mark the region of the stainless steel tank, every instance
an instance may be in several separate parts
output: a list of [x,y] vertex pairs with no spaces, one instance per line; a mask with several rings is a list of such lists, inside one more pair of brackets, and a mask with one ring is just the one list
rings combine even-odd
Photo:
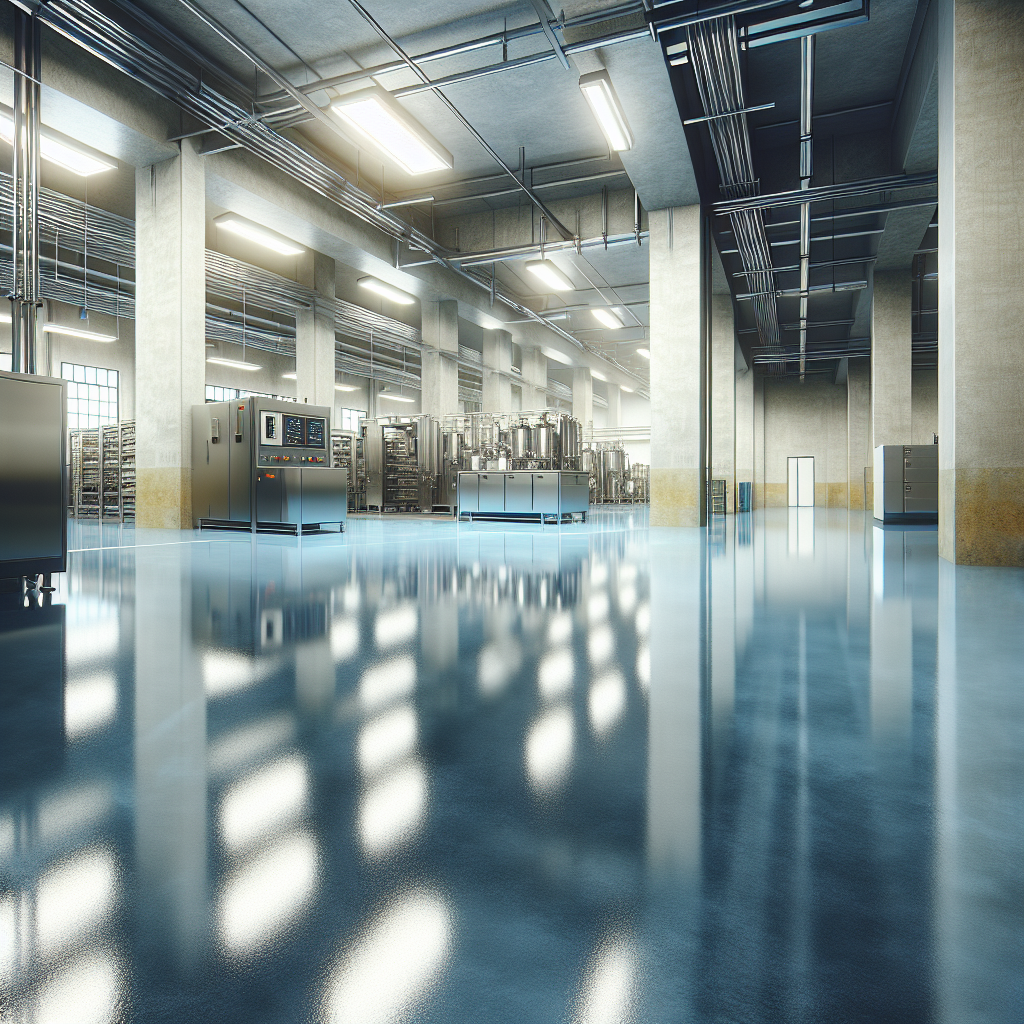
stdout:
[[601,465],[601,488],[604,502],[615,502],[620,501],[623,493],[623,478],[625,470],[625,451],[617,448],[610,448],[600,451]]
[[517,459],[524,460],[530,458],[531,446],[531,431],[529,427],[525,425],[520,425],[512,428],[510,432],[510,441],[511,455],[513,459]]
[[553,454],[553,440],[554,430],[553,426],[547,423],[543,423],[533,428],[533,456],[538,460],[546,460],[551,458]]
[[579,467],[580,429],[579,422],[570,416],[563,416],[560,425],[560,456],[563,469],[572,469]]

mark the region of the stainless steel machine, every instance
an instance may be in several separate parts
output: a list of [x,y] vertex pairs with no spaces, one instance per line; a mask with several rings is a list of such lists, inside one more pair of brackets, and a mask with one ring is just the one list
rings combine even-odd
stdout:
[[397,416],[363,420],[361,424],[366,475],[365,509],[376,512],[431,512],[435,510],[439,480],[442,475],[441,456],[442,447],[440,427],[436,419],[426,414],[408,417]]
[[30,374],[0,372],[0,553],[0,579],[19,578],[66,571],[67,550],[66,392],[64,380]]
[[291,403],[273,399],[248,397],[226,402],[212,403],[193,407],[193,518],[195,527],[264,530],[298,534],[337,525],[343,531],[347,517],[347,470],[330,466],[330,408]]
[[559,523],[578,520],[586,521],[589,507],[589,478],[584,471],[516,471],[502,472],[462,471],[458,478],[458,515],[460,519],[528,520]]
[[938,522],[938,444],[927,445],[894,445],[878,446],[874,450],[874,518],[883,522],[913,521],[922,522]]

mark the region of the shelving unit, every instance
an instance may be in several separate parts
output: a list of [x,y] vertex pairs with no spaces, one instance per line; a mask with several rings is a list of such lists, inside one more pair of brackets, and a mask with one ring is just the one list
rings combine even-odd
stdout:
[[420,511],[420,472],[417,455],[415,435],[404,429],[384,428],[384,511]]
[[711,479],[709,485],[709,493],[708,512],[712,515],[726,515],[726,481],[723,479]]
[[135,424],[133,420],[98,427],[70,431],[70,490],[68,504],[69,516],[80,519],[100,519],[110,521],[133,521],[135,517]]
[[360,481],[365,480],[365,469],[362,451],[362,439],[353,432],[334,430],[332,436],[331,465],[335,468],[345,468],[347,472],[348,509],[352,511],[365,506],[365,495],[361,506],[359,502],[359,494],[365,491],[365,484],[360,488]]

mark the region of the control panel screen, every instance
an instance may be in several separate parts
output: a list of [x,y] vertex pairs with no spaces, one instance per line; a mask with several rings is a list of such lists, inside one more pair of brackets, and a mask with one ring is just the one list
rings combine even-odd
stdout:
[[322,449],[325,447],[325,420],[311,417],[306,420],[306,447]]
[[284,445],[290,447],[305,447],[305,426],[303,417],[290,415],[284,415],[283,419]]

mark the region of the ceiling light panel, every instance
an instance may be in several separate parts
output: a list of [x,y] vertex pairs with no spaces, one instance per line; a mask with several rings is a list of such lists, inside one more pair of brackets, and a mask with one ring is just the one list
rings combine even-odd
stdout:
[[525,268],[550,290],[561,292],[574,290],[574,286],[567,276],[548,259],[526,261]]
[[215,218],[214,223],[217,227],[256,243],[282,255],[300,255],[306,250],[289,239],[270,230],[238,216],[232,213],[228,213]]
[[[61,135],[46,126],[40,125],[40,156],[49,162],[56,164],[81,176],[86,176],[105,171],[116,169],[117,163],[111,158],[91,148]],[[12,114],[5,110],[0,110],[0,135],[9,143],[13,143],[14,127]]]
[[598,307],[591,310],[595,319],[605,327],[609,329],[620,329],[624,326],[620,318],[610,309],[602,307]]
[[42,330],[47,333],[69,336],[99,342],[109,343],[117,340],[117,336],[104,333],[90,331],[79,328],[53,323],[44,323]]
[[207,363],[243,370],[250,372],[260,370],[262,366],[244,361],[212,356],[206,359]]
[[379,398],[406,403],[412,403],[416,400],[411,397],[395,393],[385,392],[381,392],[378,396]]
[[579,86],[591,109],[612,151],[621,152],[631,149],[634,143],[633,136],[607,71],[601,70],[581,76]]
[[330,106],[337,117],[410,174],[415,175],[453,168],[454,162],[452,155],[388,93],[380,87],[376,86],[341,97]]
[[360,390],[357,386],[345,384],[336,383],[334,386],[336,391],[343,392],[354,392]]
[[648,360],[650,360],[651,357],[649,349],[641,347],[636,349],[636,354]]
[[359,286],[398,304],[405,305],[411,305],[416,301],[414,297],[403,291],[374,277],[364,277],[357,280]]

